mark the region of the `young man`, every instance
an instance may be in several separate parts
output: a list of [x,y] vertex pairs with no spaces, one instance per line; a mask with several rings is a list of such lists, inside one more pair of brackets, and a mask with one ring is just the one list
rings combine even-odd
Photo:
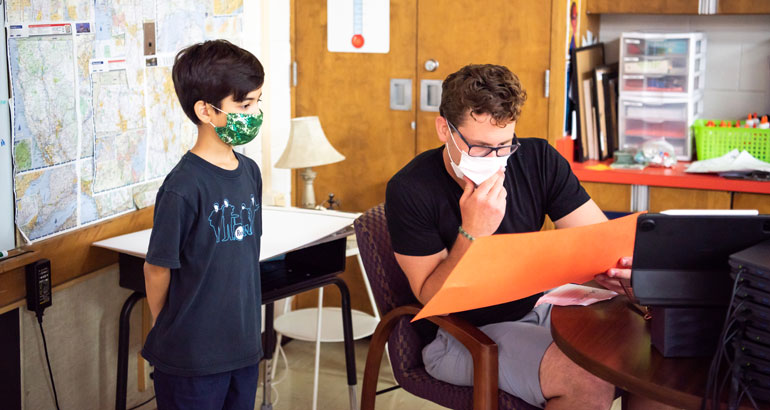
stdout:
[[226,41],[218,40],[197,44],[184,49],[176,56],[173,72],[174,86],[183,111],[198,127],[197,141],[167,176],[157,195],[153,229],[144,268],[147,297],[154,323],[141,354],[154,365],[154,382],[158,409],[254,409],[258,380],[258,363],[262,357],[261,340],[261,293],[259,263],[261,224],[261,172],[254,161],[233,151],[232,146],[247,143],[257,135],[262,122],[262,113],[258,104],[264,79],[263,66],[252,54]]
[[[386,194],[386,213],[396,259],[406,275],[417,299],[424,303],[431,299],[475,238],[494,234],[539,231],[547,214],[559,229],[607,221],[606,217],[583,189],[567,163],[544,139],[518,139],[514,132],[526,95],[517,77],[505,67],[493,65],[470,65],[448,76],[444,82],[439,116],[434,123],[443,147],[421,153],[390,180]],[[552,409],[608,409],[613,401],[614,387],[582,369],[565,356],[553,342],[550,331],[550,305],[534,306],[541,293],[514,302],[455,314],[475,324],[498,344],[500,388],[536,406]],[[472,358],[463,345],[443,330],[439,330],[433,341],[423,349],[425,368],[434,378],[458,385],[472,385]],[[510,258],[526,257],[523,250],[510,249]],[[612,270],[611,275],[627,276],[629,272]]]

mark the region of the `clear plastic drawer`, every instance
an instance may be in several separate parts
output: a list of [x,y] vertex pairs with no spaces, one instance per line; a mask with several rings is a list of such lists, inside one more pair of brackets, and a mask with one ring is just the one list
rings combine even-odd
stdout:
[[689,160],[691,156],[691,133],[690,126],[702,111],[702,100],[698,99],[694,101],[684,100],[675,101],[662,99],[620,99],[619,104],[619,125],[620,145],[624,148],[638,148],[646,141],[651,139],[664,138],[676,148],[676,154],[679,159]]
[[643,33],[624,33],[621,40],[620,71],[620,93],[635,94],[639,96],[653,96],[671,98],[677,98],[702,92],[705,85],[705,52],[706,44],[704,36],[700,33],[658,34]]

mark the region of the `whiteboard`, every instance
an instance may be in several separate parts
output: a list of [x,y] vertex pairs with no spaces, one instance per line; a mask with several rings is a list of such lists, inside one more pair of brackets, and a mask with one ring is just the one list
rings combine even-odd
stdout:
[[[9,84],[6,42],[0,40],[0,49],[2,56],[0,63],[0,104],[0,252],[15,248],[14,237],[14,199],[12,179],[12,165],[10,112],[8,82]],[[5,21],[5,9],[0,6],[0,21]]]

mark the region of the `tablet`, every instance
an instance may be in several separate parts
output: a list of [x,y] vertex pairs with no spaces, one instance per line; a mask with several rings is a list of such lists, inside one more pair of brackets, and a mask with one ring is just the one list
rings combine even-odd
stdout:
[[635,241],[631,284],[635,295],[641,304],[652,306],[711,306],[728,305],[734,282],[730,276],[729,256],[759,243],[770,239],[770,215],[683,215],[643,214],[638,217]]

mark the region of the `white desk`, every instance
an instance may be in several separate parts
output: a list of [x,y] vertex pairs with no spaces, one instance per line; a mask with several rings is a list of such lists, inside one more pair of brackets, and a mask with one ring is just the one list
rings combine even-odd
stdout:
[[[350,226],[359,214],[355,214],[333,211],[322,211],[270,206],[265,206],[262,210],[262,237],[259,261],[263,261],[282,254],[307,246],[344,228]],[[91,245],[142,258],[146,257],[149,244],[151,229],[148,229],[95,242]]]
[[[325,211],[267,206],[262,209],[262,237],[260,253],[260,262],[305,246],[336,232],[352,224],[359,214],[333,211]],[[318,339],[316,329],[319,315],[316,308],[307,308],[285,313],[276,319],[275,327],[278,332],[297,340],[314,341]],[[379,322],[379,315],[354,237],[348,237],[346,256],[356,256],[358,261],[374,316],[356,310],[352,311],[354,335],[355,340],[370,336]],[[152,229],[148,229],[95,242],[94,246],[108,249],[140,258],[146,257]],[[320,342],[339,342],[343,340],[342,323],[338,308],[322,308],[321,322],[325,323],[321,328]],[[319,299],[323,297],[321,292]]]

